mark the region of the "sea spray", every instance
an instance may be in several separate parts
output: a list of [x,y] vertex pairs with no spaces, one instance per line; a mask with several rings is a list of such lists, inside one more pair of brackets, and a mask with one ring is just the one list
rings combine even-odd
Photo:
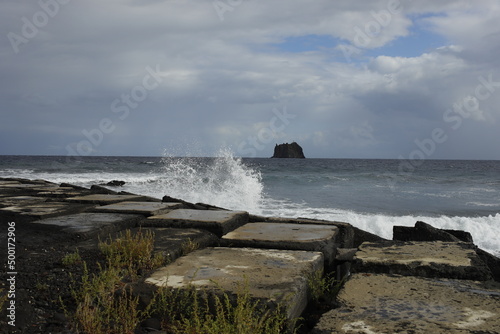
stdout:
[[236,209],[259,213],[263,194],[263,186],[261,180],[261,175],[259,171],[243,164],[240,158],[234,157],[230,150],[225,149],[219,151],[215,158],[196,158],[186,157],[182,158],[166,156],[162,159],[161,178],[157,182],[163,189],[163,194],[184,199],[191,202],[202,202],[230,209]]

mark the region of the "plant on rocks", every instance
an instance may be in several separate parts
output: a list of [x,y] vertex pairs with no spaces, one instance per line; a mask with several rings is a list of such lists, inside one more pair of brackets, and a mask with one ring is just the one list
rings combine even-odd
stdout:
[[99,248],[103,254],[105,254],[111,267],[123,269],[127,275],[135,279],[139,273],[146,270],[150,270],[161,266],[165,261],[163,255],[159,253],[153,255],[155,234],[149,230],[145,231],[139,230],[134,236],[130,230],[126,230],[125,233],[121,233],[115,240],[109,239],[103,242],[99,241]]
[[251,298],[248,287],[244,288],[234,296],[220,291],[197,290],[193,285],[185,289],[174,289],[167,287],[163,287],[158,290],[153,301],[152,313],[162,319],[162,329],[169,333],[218,334],[276,334],[283,333],[287,328],[288,322],[286,316],[279,307],[271,309],[258,300]]

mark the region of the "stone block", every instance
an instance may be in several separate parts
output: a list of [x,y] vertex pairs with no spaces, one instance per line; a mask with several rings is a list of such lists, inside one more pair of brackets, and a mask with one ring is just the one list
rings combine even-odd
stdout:
[[47,199],[43,198],[34,196],[8,196],[6,197],[1,197],[0,200],[0,207],[19,206],[28,205],[43,202]]
[[339,242],[339,247],[346,248],[352,248],[355,237],[355,231],[352,225],[344,222],[334,221],[330,221],[314,219],[304,218],[295,218],[273,217],[266,217],[251,215],[251,222],[285,223],[294,224],[302,224],[325,225],[334,226],[338,228],[339,232],[338,238]]
[[500,326],[500,291],[487,289],[477,282],[441,279],[441,280],[413,277],[392,276],[381,274],[354,274],[346,283],[338,296],[339,307],[324,314],[310,334],[351,333],[369,333],[373,334],[390,333],[413,333],[417,334],[438,333],[498,333]]
[[219,237],[243,225],[248,222],[248,213],[243,211],[208,210],[177,209],[165,214],[149,217],[141,223],[142,226],[147,227],[164,227],[187,228],[195,228],[207,230],[215,234]]
[[[154,234],[154,252],[163,254],[170,262],[195,250],[218,245],[219,239],[213,234],[207,231],[194,229],[162,228],[153,228],[136,227],[130,228],[132,235],[139,233],[145,233],[150,232]],[[94,238],[85,241],[78,244],[79,247],[86,249],[98,249],[99,240]],[[123,231],[110,233],[102,240],[108,240],[110,237],[113,241],[123,235]]]
[[103,205],[107,205],[121,202],[126,201],[141,201],[144,197],[137,195],[128,195],[106,194],[92,194],[90,195],[73,197],[65,199],[65,201],[76,203],[96,204]]
[[202,249],[181,257],[171,264],[155,271],[145,282],[155,286],[167,286],[180,289],[194,286],[198,288],[221,289],[229,293],[238,293],[243,288],[247,288],[251,297],[260,300],[266,300],[272,305],[279,305],[285,308],[289,319],[297,318],[306,307],[308,300],[308,287],[307,276],[323,270],[323,255],[319,252],[253,249],[249,248],[229,248],[215,247]]
[[83,240],[91,238],[105,237],[112,233],[126,229],[136,227],[138,223],[144,217],[140,215],[109,213],[81,213],[77,214],[69,215],[64,216],[44,219],[30,223],[35,229],[44,230],[57,233],[68,234],[76,238]]
[[337,246],[337,238],[339,231],[336,226],[328,225],[302,224],[272,223],[257,222],[246,224],[227,234],[222,237],[221,241],[225,245],[233,247],[245,247],[271,249],[317,251],[323,253],[326,267],[328,267],[332,265],[335,258]]
[[127,202],[121,202],[113,204],[97,207],[93,211],[99,212],[122,213],[140,214],[147,216],[159,215],[167,213],[172,210],[180,208],[183,204],[178,203],[146,202],[129,201]]
[[390,241],[378,243],[363,243],[356,254],[356,261],[352,271],[359,272],[366,272],[396,274],[408,276],[437,277],[476,280],[486,280],[491,279],[491,272],[482,260],[477,255],[472,244],[460,242],[445,242],[441,241],[429,242],[409,242]]
[[42,202],[38,203],[25,205],[16,205],[5,207],[0,209],[0,216],[5,219],[14,220],[17,222],[29,222],[41,219],[71,214],[81,212],[88,208],[88,206],[79,204],[74,204],[63,202]]

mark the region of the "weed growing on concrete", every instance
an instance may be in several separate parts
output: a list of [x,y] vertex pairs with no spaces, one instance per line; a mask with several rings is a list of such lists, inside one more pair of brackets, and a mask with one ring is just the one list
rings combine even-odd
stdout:
[[337,281],[335,278],[335,274],[334,272],[324,275],[322,271],[316,271],[307,275],[308,285],[311,296],[312,302],[318,302],[323,299],[329,299],[331,300],[335,298],[340,288],[344,281]]
[[190,237],[188,240],[182,243],[181,247],[182,255],[186,255],[196,250],[200,247],[198,243],[193,241]]
[[[162,255],[153,256],[154,242],[154,234],[148,231],[144,233],[140,230],[136,235],[132,235],[131,231],[127,230],[114,240],[110,239],[104,242],[99,242],[99,248],[106,257],[107,263],[106,267],[99,266],[98,274],[90,274],[86,263],[83,261],[83,273],[80,282],[74,281],[71,289],[73,298],[77,306],[74,314],[70,314],[63,302],[63,308],[68,318],[72,319],[73,325],[76,330],[91,334],[112,334],[133,333],[138,324],[145,318],[146,312],[138,310],[139,298],[133,296],[131,289],[124,283],[125,278],[137,278],[139,273],[153,269],[163,264],[164,259]],[[65,258],[67,263],[73,263],[73,259],[78,258],[73,255],[69,259]]]
[[165,260],[161,253],[153,255],[154,243],[155,238],[154,233],[148,230],[144,232],[140,229],[134,236],[130,230],[126,230],[125,233],[121,233],[119,237],[114,240],[109,239],[103,242],[99,241],[99,248],[103,254],[107,257],[110,267],[116,268],[120,268],[125,271],[125,275],[135,278],[144,270],[150,270],[161,266]]
[[[134,296],[129,285],[124,282],[131,279],[136,280],[138,276],[163,264],[165,260],[163,256],[153,256],[154,235],[150,231],[133,234],[128,230],[114,240],[99,242],[99,248],[106,257],[106,266],[98,265],[97,273],[90,274],[86,262],[82,261],[83,265],[83,272],[80,280],[74,280],[71,289],[73,298],[76,303],[76,309],[70,313],[61,300],[67,318],[71,319],[74,331],[91,334],[111,334],[134,333],[139,323],[149,317],[161,319],[162,329],[169,333],[218,334],[277,334],[285,332],[290,324],[284,312],[278,307],[271,309],[262,302],[251,297],[248,288],[248,281],[241,285],[240,291],[235,295],[230,295],[221,291],[197,290],[193,285],[186,289],[159,288],[148,305],[144,310],[138,310],[139,298]],[[183,245],[183,252],[191,252],[200,246],[196,243],[190,240]]]
[[288,322],[286,316],[279,307],[270,309],[260,301],[251,297],[247,286],[234,296],[221,291],[211,292],[204,290],[199,291],[193,286],[183,289],[175,289],[164,287],[158,290],[153,301],[154,305],[152,312],[162,319],[162,328],[169,333],[182,333],[217,334],[223,333],[246,334],[280,334],[287,328]]

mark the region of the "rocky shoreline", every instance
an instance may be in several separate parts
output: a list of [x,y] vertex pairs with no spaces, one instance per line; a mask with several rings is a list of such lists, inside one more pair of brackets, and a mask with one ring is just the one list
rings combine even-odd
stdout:
[[[42,180],[0,179],[0,237],[5,246],[0,257],[3,265],[0,277],[2,308],[1,333],[75,333],[69,314],[77,309],[71,287],[83,277],[98,273],[107,260],[98,244],[108,238],[112,239],[129,230],[132,235],[152,235],[154,245],[153,252],[169,259],[160,266],[140,271],[135,279],[123,278],[119,286],[127,286],[137,298],[139,307],[146,307],[159,287],[167,285],[176,290],[188,289],[193,286],[207,290],[214,288],[236,295],[244,280],[248,295],[270,307],[280,305],[289,322],[302,316],[298,333],[324,334],[329,333],[500,333],[500,260],[475,246],[470,234],[460,231],[439,230],[419,221],[414,227],[395,227],[393,240],[386,240],[343,222],[313,220],[305,218],[282,218],[255,216],[244,211],[232,211],[200,203],[192,203],[166,196],[162,200],[113,190],[97,184],[88,189],[69,184],[56,184]],[[140,320],[134,333],[173,333],[156,314]],[[314,298],[310,276],[323,283],[322,277],[334,277],[339,284],[337,293]],[[73,264],[67,261],[72,254],[79,255]]]

